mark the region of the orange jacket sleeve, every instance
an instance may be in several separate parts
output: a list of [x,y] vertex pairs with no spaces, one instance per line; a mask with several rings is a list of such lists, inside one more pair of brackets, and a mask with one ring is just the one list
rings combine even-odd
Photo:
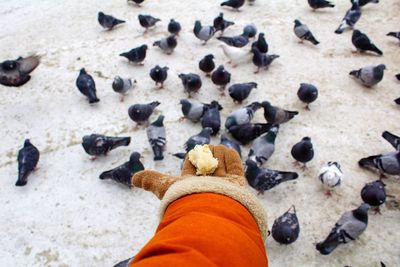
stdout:
[[266,251],[258,226],[254,218],[246,208],[236,200],[223,195],[212,193],[198,193],[185,196],[171,203],[168,207],[158,227],[154,236],[135,257],[129,266],[138,267],[158,266],[187,267],[195,266],[246,267],[263,267],[268,266]]

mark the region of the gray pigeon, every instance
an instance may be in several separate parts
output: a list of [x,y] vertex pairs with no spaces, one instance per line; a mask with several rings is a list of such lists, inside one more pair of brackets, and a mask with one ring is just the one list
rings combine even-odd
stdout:
[[163,160],[164,156],[163,155],[163,151],[165,150],[166,142],[166,130],[163,123],[164,117],[165,116],[161,115],[157,118],[157,120],[150,124],[150,126],[146,129],[148,139],[153,151],[154,155],[154,161]]
[[146,57],[146,52],[148,48],[147,45],[144,45],[134,48],[127,52],[121,53],[120,56],[122,56],[128,59],[129,61],[130,62],[143,65],[143,62]]
[[267,121],[268,122],[272,124],[281,124],[287,122],[295,117],[299,113],[296,111],[291,111],[285,110],[279,107],[271,105],[269,101],[264,101],[260,104],[264,109],[264,117]]
[[225,29],[226,29],[231,26],[235,24],[234,22],[225,20],[224,18],[224,14],[221,12],[218,17],[215,18],[213,22],[213,25],[216,31],[221,31],[221,36],[224,33]]
[[258,102],[254,102],[252,103],[239,109],[235,110],[229,114],[226,120],[225,124],[225,128],[229,130],[232,126],[245,124],[250,122],[254,116],[255,112],[260,108],[261,108],[261,104]]
[[147,32],[149,28],[155,26],[157,22],[161,21],[161,19],[153,17],[150,15],[145,15],[139,14],[138,17],[140,25],[144,28],[145,28],[145,33]]
[[328,197],[332,196],[331,191],[331,189],[336,187],[340,185],[343,179],[343,173],[339,164],[339,163],[330,161],[325,165],[322,167],[319,173],[318,177],[324,186],[328,188],[328,191],[324,194]]
[[253,52],[253,56],[252,60],[253,64],[257,67],[257,70],[253,73],[257,73],[259,72],[261,68],[268,69],[269,65],[276,59],[280,57],[279,55],[271,54],[261,53],[257,47],[258,46],[254,46],[251,48],[251,52]]
[[39,65],[40,61],[39,56],[30,56],[25,58],[20,57],[15,60],[6,60],[0,63],[0,84],[7,86],[19,87],[23,85],[29,81],[31,77],[29,74]]
[[358,70],[354,70],[349,73],[349,75],[353,76],[365,86],[367,87],[371,87],[379,83],[383,78],[386,67],[384,64],[382,64],[375,66],[371,65],[364,67]]
[[90,135],[85,135],[82,139],[82,145],[86,153],[92,156],[94,156],[93,161],[96,156],[105,155],[110,151],[117,148],[121,146],[129,146],[131,139],[130,137],[115,137],[107,136],[99,134],[92,134]]
[[164,87],[164,83],[166,80],[168,76],[168,72],[169,68],[167,67],[166,66],[161,68],[159,65],[156,65],[155,67],[151,69],[149,74],[153,81],[155,82],[156,86],[159,84],[160,84],[160,89]]
[[241,143],[241,144],[246,145],[261,135],[269,130],[272,126],[271,124],[267,123],[244,123],[246,124],[234,125],[229,128],[229,132],[235,139]]
[[363,52],[367,51],[371,51],[378,54],[379,55],[383,55],[383,52],[373,44],[367,35],[358,30],[354,30],[352,35],[352,39],[351,39],[354,46],[356,47],[357,51]]
[[318,89],[314,85],[306,83],[301,83],[297,93],[298,96],[301,101],[307,104],[305,108],[306,110],[310,110],[309,105],[311,103],[315,101],[318,97]]
[[99,102],[100,100],[97,98],[96,93],[96,86],[92,76],[87,73],[83,67],[80,71],[79,75],[76,80],[76,85],[80,92],[87,97],[90,104]]
[[121,78],[120,76],[116,76],[113,81],[112,86],[113,90],[117,93],[121,95],[120,101],[123,102],[125,94],[127,94],[128,91],[134,88],[134,86],[137,82],[138,81],[134,80],[127,78]]
[[265,191],[269,190],[282,183],[287,181],[294,180],[298,178],[298,174],[294,172],[286,172],[268,169],[266,168],[261,168],[257,166],[257,163],[247,158],[246,163],[246,168],[245,175],[248,182],[250,186],[257,190],[259,194],[264,194]]
[[104,28],[108,30],[112,30],[115,26],[121,24],[126,22],[123,20],[118,19],[110,15],[107,15],[102,12],[99,12],[98,15],[98,21],[100,25]]
[[17,162],[18,160],[18,177],[17,181],[15,185],[18,186],[23,186],[27,184],[27,180],[30,173],[35,170],[36,167],[38,163],[40,157],[40,153],[38,149],[31,143],[29,139],[24,140],[24,147],[19,150],[18,155]]
[[197,93],[200,88],[201,88],[202,84],[202,82],[200,76],[196,74],[191,73],[185,74],[182,73],[178,75],[182,82],[184,89],[184,91],[188,93],[188,97],[190,98],[192,93]]
[[400,151],[400,137],[396,135],[395,135],[388,131],[384,131],[382,134],[382,137],[386,140],[398,151]]
[[235,102],[242,103],[242,101],[246,99],[254,88],[257,88],[257,83],[253,82],[248,82],[250,83],[243,83],[235,84],[231,85],[228,89],[229,94]]
[[199,134],[191,136],[185,143],[184,145],[184,149],[188,152],[193,149],[196,145],[200,145],[209,144],[210,142],[210,136],[213,130],[210,128],[204,128]]
[[400,42],[400,31],[398,32],[390,32],[386,35],[388,36],[391,36],[398,39]]
[[210,40],[213,37],[216,31],[216,29],[212,26],[202,26],[201,22],[198,19],[195,23],[193,31],[196,37],[202,41],[204,41],[203,45],[205,45],[209,39]]
[[268,161],[274,152],[275,148],[275,142],[279,129],[279,125],[273,125],[269,130],[269,131],[260,136],[254,140],[249,152],[248,157],[252,160],[258,163],[259,166],[263,165],[266,161]]
[[176,36],[172,34],[172,35],[169,36],[160,40],[154,42],[153,45],[158,47],[164,52],[169,55],[173,53],[174,49],[176,48],[178,43],[177,42]]
[[359,3],[357,0],[351,0],[352,4],[352,6],[346,13],[341,23],[337,29],[336,28],[335,33],[339,34],[343,33],[346,28],[353,28],[354,26],[360,18],[362,13],[360,8]]
[[157,101],[153,101],[153,102],[146,104],[137,104],[130,106],[129,111],[128,109],[128,114],[131,119],[139,125],[145,123],[147,124],[149,118],[157,106],[161,103]]
[[313,10],[314,12],[316,9],[325,8],[329,8],[327,7],[333,8],[335,5],[328,1],[324,0],[308,0],[309,7],[310,6]]
[[221,124],[220,110],[222,110],[222,106],[216,101],[212,101],[209,105],[206,106],[205,111],[202,117],[201,118],[201,124],[203,128],[211,128],[212,130],[212,135],[216,135],[219,132]]
[[229,148],[233,149],[238,152],[238,153],[241,158],[241,148],[239,144],[234,141],[229,139],[225,134],[222,134],[220,140],[220,144],[221,144]]
[[373,170],[378,170],[380,173],[382,178],[383,176],[384,178],[384,174],[393,175],[400,175],[400,151],[395,151],[397,152],[391,152],[386,154],[382,154],[370,156],[365,158],[363,158],[358,162],[360,167],[367,168]]
[[292,147],[291,154],[296,161],[295,163],[303,163],[303,167],[301,168],[305,169],[306,167],[306,163],[312,160],[314,156],[314,151],[312,142],[310,137],[303,137],[301,141],[297,143]]
[[104,172],[100,174],[99,178],[102,180],[110,179],[127,186],[132,188],[131,180],[132,176],[137,172],[144,170],[144,167],[140,160],[141,155],[137,152],[133,152],[130,156],[130,160],[117,167],[110,170]]
[[301,43],[304,40],[310,41],[312,44],[317,45],[319,44],[319,41],[317,41],[310,30],[307,25],[303,24],[298,20],[297,19],[293,22],[295,23],[294,30],[295,35],[301,40]]
[[181,99],[180,102],[183,115],[183,118],[186,118],[193,122],[199,122],[204,113],[207,105],[202,103],[195,100],[187,99]]
[[370,207],[368,204],[364,203],[356,209],[351,211],[346,211],[336,223],[334,227],[331,231],[328,236],[324,241],[317,244],[316,248],[321,254],[326,255],[330,254],[338,245],[342,244],[347,243],[356,239],[364,232],[367,227],[368,223],[368,211]]
[[292,243],[296,241],[299,235],[300,231],[300,225],[296,214],[296,210],[294,204],[290,209],[281,216],[275,220],[271,230],[272,236],[278,243],[287,245]]

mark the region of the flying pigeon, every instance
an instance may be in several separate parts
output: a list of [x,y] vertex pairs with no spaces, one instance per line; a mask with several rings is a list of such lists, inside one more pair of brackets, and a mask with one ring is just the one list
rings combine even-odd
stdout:
[[203,45],[205,45],[209,39],[210,40],[213,37],[216,31],[216,29],[212,26],[202,26],[201,22],[198,19],[195,23],[193,31],[195,35],[199,40],[204,41]]
[[196,74],[191,73],[185,74],[182,73],[178,75],[181,80],[184,88],[184,91],[188,93],[188,97],[190,98],[192,93],[197,93],[200,88],[201,88],[202,84],[202,82],[200,76]]
[[128,114],[131,119],[139,125],[143,124],[144,123],[148,124],[149,117],[151,116],[155,108],[161,103],[157,101],[153,101],[153,102],[146,104],[136,104],[129,107]]
[[186,118],[193,122],[199,122],[204,113],[206,109],[207,105],[199,102],[195,100],[185,99],[181,99],[180,101],[182,112],[184,117],[182,118]]
[[211,72],[215,69],[215,65],[214,60],[213,62],[214,56],[211,54],[209,54],[207,55],[199,61],[199,69],[206,73],[206,76],[209,77],[211,76]]
[[238,152],[238,153],[241,158],[241,148],[239,144],[234,141],[229,139],[225,134],[222,134],[220,140],[220,144],[221,144],[229,148],[233,149]]
[[358,162],[360,167],[367,168],[373,170],[378,170],[382,179],[384,176],[384,174],[393,175],[400,175],[400,151],[395,151],[397,152],[391,152],[386,154],[382,154],[370,156],[369,157],[363,158]]
[[306,110],[310,110],[309,105],[311,103],[315,101],[318,97],[318,90],[314,85],[305,83],[301,83],[297,93],[298,96],[301,101],[307,104],[305,108]]
[[104,172],[100,174],[99,178],[102,180],[110,179],[127,186],[132,188],[131,180],[133,175],[137,172],[144,170],[144,167],[140,160],[141,155],[137,152],[133,152],[130,156],[130,160],[117,167],[110,170]]
[[383,55],[383,52],[376,47],[370,40],[367,35],[358,30],[354,30],[353,33],[352,38],[352,42],[355,47],[356,47],[357,51],[363,52],[367,51],[371,51],[376,53],[379,55]]
[[148,139],[153,151],[154,157],[154,161],[163,160],[164,156],[163,155],[163,151],[165,150],[166,142],[166,130],[163,123],[164,117],[165,116],[161,115],[157,118],[157,120],[150,124],[150,126],[146,129]]
[[336,28],[335,33],[339,34],[343,33],[346,28],[353,28],[354,26],[360,18],[362,13],[360,8],[359,3],[357,0],[352,0],[352,6],[346,13],[341,23],[337,29]]
[[279,55],[271,54],[270,55],[263,53],[260,52],[257,47],[253,46],[251,50],[252,53],[253,51],[253,56],[252,60],[253,64],[257,67],[257,70],[253,73],[257,73],[259,72],[261,68],[268,69],[269,65],[276,59],[280,57]]
[[157,22],[161,21],[162,20],[157,18],[150,16],[152,15],[145,15],[139,14],[138,17],[140,25],[144,28],[145,28],[145,32],[147,32],[149,28],[155,26]]
[[361,197],[363,201],[373,207],[376,207],[376,212],[379,212],[379,206],[385,203],[386,199],[386,197],[385,184],[380,180],[376,180],[376,181],[369,183],[368,183],[362,188],[361,193]]
[[294,145],[291,150],[291,154],[296,161],[296,164],[300,162],[303,163],[303,169],[307,168],[306,167],[306,163],[312,160],[314,156],[314,151],[313,146],[311,142],[311,138],[309,137],[304,137],[302,140]]
[[105,155],[110,151],[121,146],[129,146],[131,139],[130,137],[113,137],[97,134],[92,134],[90,135],[85,135],[82,139],[82,145],[86,153],[95,157],[91,159],[94,160],[96,156]]
[[326,255],[330,254],[338,245],[342,244],[347,243],[356,239],[364,232],[367,227],[368,223],[368,210],[370,207],[368,204],[364,203],[356,209],[351,211],[345,212],[339,220],[338,220],[326,239],[324,241],[317,244],[316,248],[321,254]]
[[164,52],[169,55],[173,53],[174,50],[177,46],[177,40],[174,34],[171,35],[154,42],[153,45],[158,47]]
[[19,87],[23,85],[29,81],[31,77],[29,74],[38,66],[40,61],[38,56],[30,56],[25,58],[20,57],[15,60],[6,60],[0,63],[0,84],[7,86]]
[[309,7],[310,6],[313,10],[314,12],[317,9],[323,8],[327,8],[329,7],[333,8],[335,5],[328,1],[324,0],[308,0]]
[[271,230],[273,239],[281,244],[287,245],[295,242],[298,238],[300,231],[300,227],[296,212],[294,204],[289,210],[275,220]]
[[322,167],[318,175],[319,180],[321,181],[324,186],[328,189],[325,194],[325,195],[329,197],[333,195],[331,193],[331,189],[332,189],[340,185],[343,179],[343,173],[339,164],[339,163],[330,161],[325,165]]
[[222,106],[216,101],[212,101],[209,105],[206,105],[205,111],[202,117],[201,118],[201,124],[203,128],[211,128],[212,130],[212,135],[215,135],[219,132],[221,124],[220,110],[222,110]]
[[216,85],[220,87],[221,92],[222,90],[222,94],[224,94],[223,92],[227,84],[230,82],[231,78],[231,74],[225,69],[223,65],[220,65],[216,70],[212,72],[211,77],[212,82]]
[[245,145],[249,143],[261,135],[269,130],[272,126],[271,124],[267,123],[244,123],[246,124],[235,125],[230,127],[229,129],[229,133],[238,141],[242,144]]
[[382,134],[382,137],[386,140],[398,151],[400,151],[400,137],[396,135],[395,135],[388,131],[384,131]]
[[298,178],[298,174],[294,172],[286,172],[274,170],[258,167],[256,162],[252,161],[251,159],[247,159],[245,163],[246,167],[245,175],[248,182],[250,186],[257,190],[259,194],[264,194],[265,191],[269,190],[282,183],[287,181],[294,180]]
[[275,142],[279,129],[279,125],[273,125],[269,130],[269,131],[263,134],[254,140],[251,147],[248,155],[249,159],[250,159],[258,163],[259,166],[263,165],[266,161],[268,161],[274,152],[275,148]]
[[40,153],[38,149],[31,143],[29,139],[25,139],[23,148],[20,149],[18,153],[18,177],[17,181],[15,185],[18,186],[23,186],[27,184],[27,180],[30,173],[35,170],[36,167],[38,163],[40,157]]
[[151,69],[149,74],[152,80],[155,82],[155,83],[157,87],[159,83],[160,84],[160,88],[162,88],[164,87],[164,83],[168,76],[168,72],[169,68],[167,67],[166,66],[161,68],[159,65],[156,65],[155,67]]
[[201,132],[199,134],[191,136],[186,142],[184,145],[184,149],[188,152],[193,149],[196,145],[200,145],[209,144],[210,142],[210,136],[213,130],[210,128],[203,128]]
[[228,63],[232,64],[233,69],[234,68],[241,64],[249,62],[251,60],[252,56],[251,52],[247,49],[230,46],[224,43],[221,43],[220,46],[222,48],[223,52],[228,59],[229,57],[229,61]]
[[264,117],[266,121],[272,124],[281,124],[287,122],[295,117],[299,113],[296,111],[291,111],[285,110],[279,107],[271,105],[269,101],[264,101],[260,104],[264,109]]
[[245,0],[228,0],[223,2],[219,5],[223,6],[227,6],[232,8],[238,11],[240,10],[238,9],[244,5]]
[[267,53],[269,48],[268,44],[265,38],[265,34],[263,33],[259,33],[258,38],[255,42],[252,43],[252,48],[256,47],[259,51],[259,52],[263,53]]
[[137,47],[127,52],[121,53],[120,56],[122,56],[126,58],[131,62],[136,63],[134,64],[139,64],[143,65],[143,62],[146,57],[146,52],[148,48],[147,45],[143,45],[138,47]]
[[76,80],[76,85],[80,92],[87,97],[90,104],[99,102],[100,100],[97,98],[96,93],[96,88],[95,83],[91,75],[87,74],[87,73],[83,67],[80,71],[79,75]]
[[120,76],[116,76],[113,81],[112,86],[113,90],[117,93],[121,95],[120,101],[123,102],[125,94],[130,90],[133,89],[137,82],[138,81],[127,78],[121,78]]
[[254,102],[252,103],[239,109],[232,111],[228,116],[225,123],[225,128],[229,130],[232,126],[234,126],[249,123],[252,119],[253,118],[256,111],[261,108],[261,104],[258,102]]
[[228,89],[229,94],[235,102],[242,103],[242,101],[246,99],[254,88],[257,88],[257,83],[253,82],[248,82],[250,83],[243,83],[235,84],[231,85]]
[[293,22],[295,23],[294,30],[295,35],[302,41],[299,42],[303,42],[303,40],[306,40],[311,42],[312,44],[317,45],[319,44],[319,41],[317,41],[311,32],[307,25],[303,24],[298,20],[297,19]]
[[224,18],[224,14],[221,12],[218,17],[215,18],[213,22],[213,25],[216,31],[221,31],[221,36],[224,33],[225,29],[226,29],[231,26],[235,24],[234,22],[225,20]]
[[365,86],[367,87],[371,87],[379,83],[383,78],[386,67],[384,64],[381,64],[376,66],[370,65],[357,70],[354,70],[349,73],[349,75],[353,76]]
[[98,12],[98,21],[100,25],[104,28],[108,30],[112,30],[115,26],[121,24],[126,22],[124,20],[120,20],[110,15],[107,15],[102,12]]
[[171,34],[179,36],[180,30],[181,32],[181,27],[180,23],[176,21],[173,19],[171,19],[168,25],[168,32]]

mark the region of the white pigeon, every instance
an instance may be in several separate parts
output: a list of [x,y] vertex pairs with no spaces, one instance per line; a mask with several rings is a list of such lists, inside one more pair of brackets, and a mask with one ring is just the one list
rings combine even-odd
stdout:
[[220,46],[222,49],[226,57],[229,58],[230,62],[228,62],[232,64],[232,67],[235,67],[242,63],[250,62],[252,58],[253,53],[252,55],[251,51],[245,48],[243,48],[233,47],[221,42]]
[[322,167],[320,171],[318,176],[323,185],[328,188],[328,190],[325,194],[329,197],[331,196],[331,189],[341,184],[343,177],[343,173],[340,166],[337,162],[328,162],[327,164]]

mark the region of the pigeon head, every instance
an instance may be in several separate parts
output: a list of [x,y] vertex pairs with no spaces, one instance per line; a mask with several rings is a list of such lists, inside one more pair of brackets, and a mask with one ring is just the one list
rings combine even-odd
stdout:
[[254,161],[250,159],[247,159],[245,163],[247,168],[251,169],[256,168],[258,168],[257,163]]
[[215,58],[213,54],[209,54],[204,57],[208,60],[211,60]]
[[297,19],[293,22],[295,23],[295,27],[302,25],[302,23]]
[[326,164],[329,166],[335,165],[333,166],[336,166],[340,171],[341,167],[340,164],[337,162],[331,162],[331,161]]
[[160,105],[160,102],[156,101],[152,101],[154,102],[149,103],[149,105],[155,108],[156,107]]
[[311,143],[309,142],[311,142],[311,138],[307,136],[307,137],[302,138],[302,141],[307,142]]
[[163,125],[163,123],[165,116],[161,115],[157,118],[158,119],[151,124],[158,127],[162,127]]
[[262,38],[266,35],[264,33],[259,33],[259,38]]
[[224,15],[223,12],[220,12],[219,15],[220,18],[223,18]]
[[182,81],[186,79],[186,75],[182,73],[177,76],[182,80]]
[[5,61],[1,64],[4,70],[10,71],[15,69],[17,66],[17,62],[13,60],[7,60]]
[[208,127],[207,127],[203,129],[202,130],[199,135],[204,136],[210,136],[213,131],[212,128]]
[[353,31],[353,36],[357,36],[356,37],[361,35],[361,31],[356,29]]
[[257,29],[255,25],[253,24],[249,24],[245,26],[243,30],[242,36],[244,36],[248,38],[253,38],[257,33]]
[[99,18],[104,17],[105,14],[102,12],[98,12],[98,16]]
[[148,48],[148,46],[147,45],[144,45],[140,46],[140,49],[143,50],[147,50]]
[[259,109],[260,107],[261,109],[261,104],[258,102],[254,102],[250,104],[246,107],[248,107],[255,111]]
[[26,146],[30,146],[31,145],[30,140],[31,139],[25,139],[24,144],[24,148]]
[[386,70],[386,66],[383,64],[381,64],[376,67],[382,70]]
[[362,203],[357,209],[353,210],[353,215],[359,220],[364,222],[368,222],[368,211],[370,207],[370,205],[366,203]]
[[210,107],[215,108],[219,109],[217,110],[222,110],[223,108],[217,101],[213,100],[210,104]]
[[80,70],[80,74],[87,74],[86,70],[84,69],[86,68],[81,68]]
[[262,107],[267,109],[271,107],[272,106],[269,101],[263,101],[261,104]]
[[194,29],[195,30],[193,30],[196,35],[199,31],[200,33],[200,31],[202,27],[201,22],[198,20],[195,21]]
[[130,156],[129,162],[132,163],[138,162],[141,156],[141,154],[137,152],[133,152]]

